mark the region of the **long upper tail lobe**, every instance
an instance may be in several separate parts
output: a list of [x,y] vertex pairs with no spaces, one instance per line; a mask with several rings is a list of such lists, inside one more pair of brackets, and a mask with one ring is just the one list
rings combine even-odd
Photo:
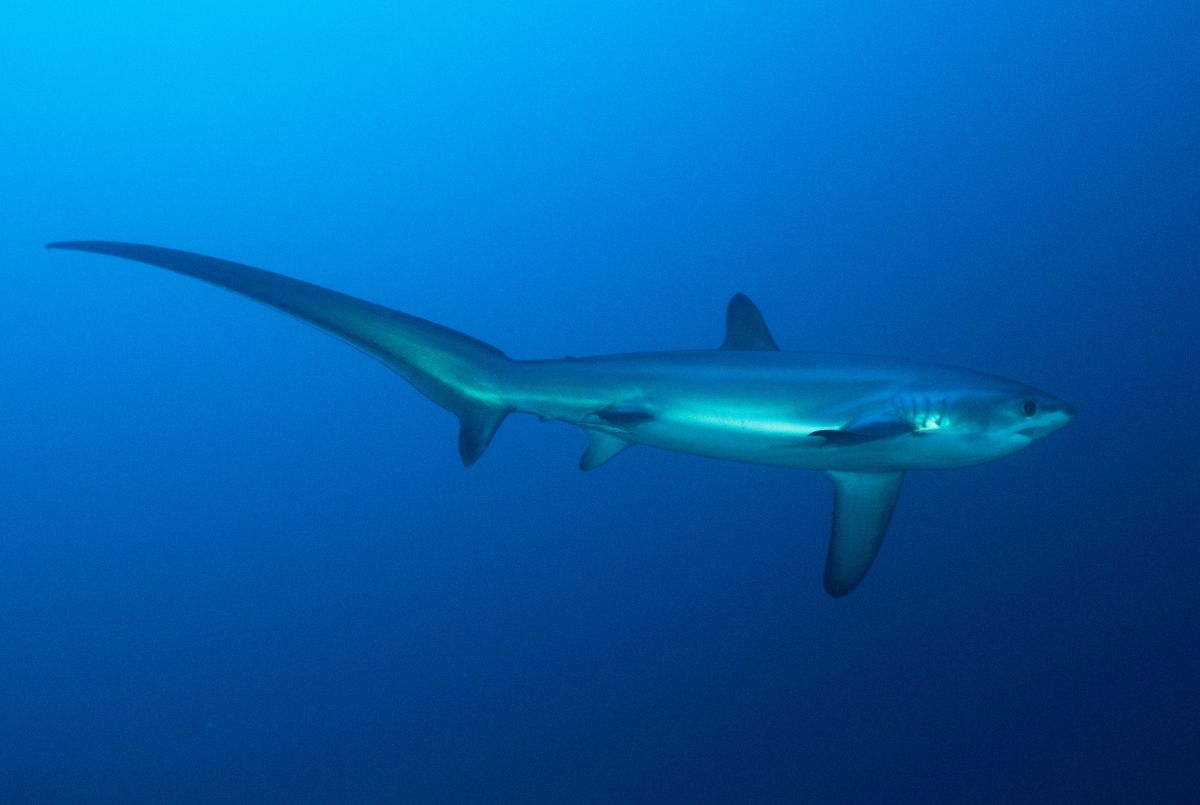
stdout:
[[457,415],[461,424],[459,446],[463,464],[470,465],[481,456],[505,416],[512,410],[506,401],[511,362],[501,351],[485,343],[441,325],[309,283],[253,267],[188,252],[152,246],[108,241],[72,241],[47,244],[49,249],[63,249],[111,255],[165,268],[230,290],[290,314],[363,351],[387,365],[433,401]]

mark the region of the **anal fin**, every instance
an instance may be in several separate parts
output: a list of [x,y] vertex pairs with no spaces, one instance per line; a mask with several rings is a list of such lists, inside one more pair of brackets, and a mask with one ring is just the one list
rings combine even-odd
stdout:
[[581,458],[579,464],[580,469],[585,471],[594,469],[602,465],[633,444],[632,441],[613,434],[598,430],[586,429],[590,443]]
[[824,576],[824,585],[830,596],[841,597],[851,592],[866,575],[878,552],[888,526],[905,475],[901,471],[878,473],[832,471],[827,473],[833,482],[835,491],[833,523]]
[[486,449],[509,410],[481,404],[461,404],[455,410],[460,419],[459,450],[463,464],[468,467],[475,463]]

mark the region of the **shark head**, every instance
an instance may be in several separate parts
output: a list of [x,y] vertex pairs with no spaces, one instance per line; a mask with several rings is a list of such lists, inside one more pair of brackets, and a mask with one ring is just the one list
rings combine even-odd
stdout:
[[1024,446],[1036,439],[1046,436],[1069,422],[1076,412],[1072,405],[1052,395],[1022,384],[1006,383],[1009,388],[976,395],[968,394],[969,402],[964,411],[964,425],[991,439],[1014,444],[1014,449]]
[[904,412],[916,435],[934,437],[927,440],[929,450],[948,458],[948,454],[958,455],[957,464],[969,464],[994,459],[1016,451],[1066,425],[1075,415],[1074,405],[1028,385],[996,378],[991,382],[964,386],[942,397],[940,407],[923,409],[919,403]]
[[1015,438],[1022,438],[1032,441],[1050,434],[1068,423],[1074,416],[1076,411],[1073,405],[1065,401],[1035,389],[1028,388],[1014,413],[1010,404],[1006,415],[1010,421],[1009,427],[1010,435]]

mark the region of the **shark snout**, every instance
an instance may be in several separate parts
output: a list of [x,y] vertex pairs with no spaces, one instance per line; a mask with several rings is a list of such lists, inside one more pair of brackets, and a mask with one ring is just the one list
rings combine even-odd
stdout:
[[1043,400],[1039,405],[1039,410],[1037,416],[1017,432],[1031,440],[1043,437],[1057,430],[1067,424],[1076,415],[1076,409],[1073,404],[1057,399]]
[[1048,413],[1053,416],[1061,420],[1058,426],[1064,425],[1076,415],[1076,407],[1071,403],[1061,400],[1056,400],[1048,408]]

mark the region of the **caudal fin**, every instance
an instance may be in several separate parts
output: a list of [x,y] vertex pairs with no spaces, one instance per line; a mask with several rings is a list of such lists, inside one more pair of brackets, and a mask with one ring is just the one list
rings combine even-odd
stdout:
[[146,245],[104,241],[73,241],[48,244],[47,248],[89,252],[124,258],[168,269],[227,289],[283,311],[378,359],[439,405],[458,415],[461,425],[459,448],[463,463],[469,466],[483,453],[505,416],[513,409],[506,403],[506,380],[511,362],[500,350],[464,334],[426,320],[309,283],[253,267],[188,252]]

